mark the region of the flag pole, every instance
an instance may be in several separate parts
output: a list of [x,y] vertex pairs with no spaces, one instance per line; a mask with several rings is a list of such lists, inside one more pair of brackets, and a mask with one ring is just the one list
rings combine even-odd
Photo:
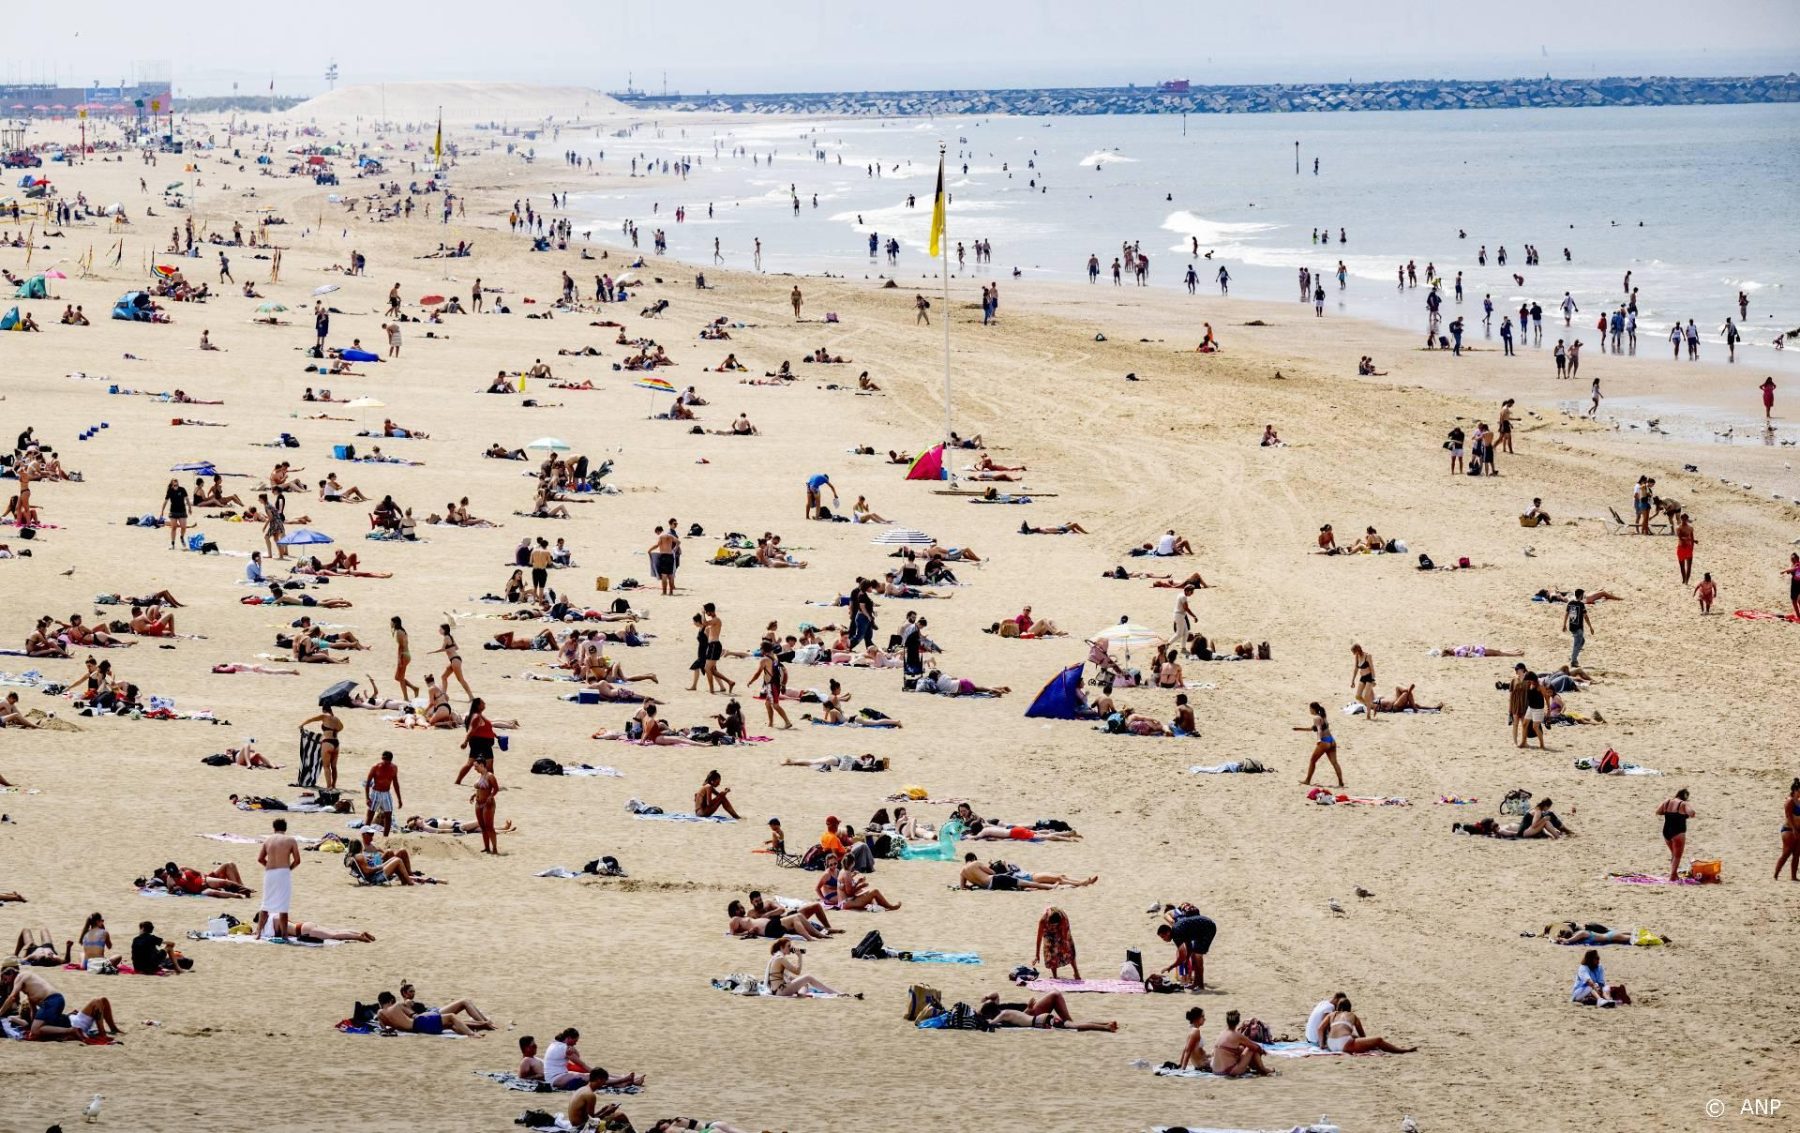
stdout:
[[946,446],[950,445],[952,426],[952,388],[950,346],[950,326],[951,314],[948,279],[947,192],[942,185],[945,163],[946,144],[940,141],[940,191],[944,193],[944,219],[939,240],[941,253],[943,310],[941,317],[944,333],[944,384],[945,434],[943,440]]

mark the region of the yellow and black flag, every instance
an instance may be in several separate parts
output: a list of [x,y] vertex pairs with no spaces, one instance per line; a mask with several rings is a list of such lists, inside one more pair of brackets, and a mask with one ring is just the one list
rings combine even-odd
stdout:
[[933,208],[929,239],[929,256],[936,257],[940,255],[942,240],[945,230],[946,217],[945,212],[944,155],[941,151]]

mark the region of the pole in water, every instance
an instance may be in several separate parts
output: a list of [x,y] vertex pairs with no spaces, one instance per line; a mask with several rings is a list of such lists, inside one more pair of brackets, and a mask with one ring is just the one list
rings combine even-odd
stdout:
[[1301,173],[1300,143],[1297,139],[1295,143],[1296,151],[1296,161],[1295,170],[1297,176]]

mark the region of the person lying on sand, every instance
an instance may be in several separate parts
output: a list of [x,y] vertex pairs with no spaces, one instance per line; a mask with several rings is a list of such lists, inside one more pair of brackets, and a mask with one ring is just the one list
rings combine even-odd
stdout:
[[748,915],[745,905],[734,899],[727,906],[729,934],[745,939],[776,939],[789,934],[796,935],[808,940],[824,939],[830,934],[817,931],[805,916],[798,913],[779,915],[772,913],[756,916]]
[[[965,855],[964,864],[959,874],[959,887],[966,890],[1014,891],[1035,890],[1090,886],[1098,880],[1097,875],[1084,880],[1072,880],[1060,875],[1043,875],[1043,879],[1033,874],[996,870],[980,862],[975,854],[971,852]],[[1046,880],[1053,877],[1057,880]]]
[[1175,581],[1167,576],[1160,576],[1136,574],[1130,576],[1156,579],[1152,584],[1153,588],[1176,589],[1185,589],[1190,586],[1200,590],[1211,587],[1196,570],[1185,579]]
[[376,997],[379,1008],[375,1019],[384,1027],[396,1031],[426,1035],[442,1035],[447,1027],[454,1034],[466,1037],[480,1037],[479,1032],[494,1030],[494,1024],[474,1005],[466,1000],[460,1000],[437,1010],[426,1012],[415,1012],[412,1004],[400,1002],[393,993],[384,990]]
[[1396,686],[1393,697],[1376,698],[1375,705],[1377,711],[1395,713],[1410,711],[1440,711],[1445,707],[1442,703],[1435,705],[1425,705],[1417,702],[1414,693],[1415,685],[1410,685],[1403,688]]
[[1074,1022],[1063,992],[1053,991],[1036,996],[1024,1004],[1002,1004],[997,993],[989,993],[983,997],[976,1013],[995,1028],[1060,1029],[1082,1032],[1087,1031],[1117,1032],[1119,1025],[1116,1021],[1098,1022]]
[[[479,832],[479,827],[474,819],[462,820],[449,817],[430,817],[410,816],[403,822],[402,831],[410,833],[459,835]],[[515,830],[515,825],[510,819],[497,828],[498,832],[510,832]]]
[[134,884],[140,890],[160,890],[176,895],[202,896],[212,898],[248,898],[252,891],[243,884],[237,866],[233,863],[220,863],[207,873],[168,862],[155,870],[149,879],[139,878]]
[[1441,656],[1457,658],[1507,657],[1521,657],[1525,655],[1523,651],[1510,650],[1478,644],[1466,644],[1462,645],[1445,645],[1429,651],[1427,656]]
[[1087,530],[1077,523],[1071,522],[1049,527],[1041,527],[1022,522],[1019,530],[1019,534],[1038,535],[1088,534]]
[[[1559,945],[1633,945],[1637,937],[1637,929],[1612,930],[1603,925],[1589,923],[1584,926],[1569,921],[1553,925],[1547,925],[1542,934]],[[1673,943],[1672,938],[1663,933],[1651,933],[1665,945]]]

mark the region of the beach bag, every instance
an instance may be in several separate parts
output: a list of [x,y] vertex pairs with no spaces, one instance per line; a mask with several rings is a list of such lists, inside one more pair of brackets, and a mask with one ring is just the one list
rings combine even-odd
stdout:
[[1272,1042],[1272,1036],[1268,1026],[1259,1019],[1252,1018],[1241,1025],[1239,1029],[1240,1034],[1251,1041],[1260,1044],[1266,1044]]
[[610,580],[607,576],[597,576],[595,579],[595,590],[602,592],[609,590],[611,585]]
[[936,988],[921,984],[915,984],[910,987],[908,995],[908,1005],[903,1017],[908,1021],[917,1021],[934,1015],[941,1011],[941,992]]
[[1418,557],[1418,569],[1422,571],[1430,571],[1435,569],[1435,565],[1429,556],[1424,553],[1420,553]]
[[883,939],[879,930],[870,930],[851,951],[852,957],[856,959],[886,959],[886,951]]
[[1689,878],[1705,883],[1722,883],[1722,861],[1718,860],[1692,861],[1688,873]]
[[564,774],[562,765],[555,759],[548,757],[542,757],[533,762],[530,768],[530,773],[538,775],[560,775]]
[[1524,815],[1530,810],[1532,793],[1521,788],[1509,791],[1499,806],[1500,813],[1504,815]]
[[526,1110],[515,1120],[515,1124],[531,1128],[543,1128],[554,1127],[556,1123],[555,1118],[552,1114],[542,1110]]
[[813,844],[802,855],[798,867],[804,870],[823,871],[828,854],[824,847],[819,844]]
[[611,605],[611,612],[615,614],[621,614],[630,612],[630,602],[626,599],[622,597],[614,599]]
[[1609,748],[1603,756],[1595,765],[1596,772],[1603,774],[1610,774],[1615,773],[1621,768],[1621,758],[1615,750]]
[[375,1024],[377,1015],[379,1009],[377,1005],[358,1002],[354,1004],[350,1019],[352,1025],[356,1027],[370,1027]]

